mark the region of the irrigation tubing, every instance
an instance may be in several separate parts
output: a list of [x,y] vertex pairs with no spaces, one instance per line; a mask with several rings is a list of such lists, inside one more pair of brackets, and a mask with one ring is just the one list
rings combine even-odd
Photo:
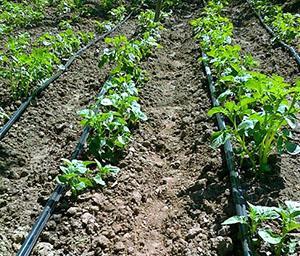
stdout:
[[118,24],[112,29],[109,31],[97,37],[91,41],[86,45],[75,53],[66,63],[63,67],[61,67],[59,71],[56,72],[53,76],[48,79],[29,96],[19,107],[10,118],[3,126],[0,131],[0,140],[2,140],[13,125],[16,123],[33,100],[53,82],[57,79],[65,72],[66,72],[71,65],[77,57],[81,56],[87,49],[94,45],[98,42],[106,37],[117,29],[121,26],[131,17],[132,13],[132,11],[127,17]]
[[[274,32],[264,21],[262,17],[258,11],[255,8],[249,0],[246,0],[248,4],[251,8],[255,14],[258,18],[260,22],[262,25],[273,38],[276,38],[276,34]],[[300,67],[300,57],[298,52],[291,46],[280,40],[278,40],[279,44],[285,48],[289,50],[290,54],[294,57],[299,67]]]
[[[62,197],[63,197],[67,190],[67,186],[62,184],[58,184],[49,198],[43,210],[36,221],[26,239],[22,245],[17,255],[18,256],[29,256],[31,253],[40,235],[49,219],[54,211],[56,206]],[[84,129],[76,146],[76,147],[71,156],[71,160],[77,159],[83,150],[84,145],[89,135],[91,129],[87,125]],[[98,95],[98,98],[102,96],[107,92],[103,87]],[[99,103],[96,107],[96,112],[98,111]]]
[[[227,169],[228,169],[231,183],[233,199],[234,204],[237,215],[247,218],[246,205],[242,190],[241,191],[238,173],[235,169],[234,164],[234,155],[232,145],[229,139],[224,145],[224,149],[226,161]],[[213,106],[216,107],[220,105],[215,95],[215,88],[213,79],[211,71],[209,67],[205,61],[207,59],[207,55],[203,51],[202,54],[204,67],[208,82]],[[239,226],[241,237],[242,248],[244,256],[251,256],[252,254],[249,244],[247,233],[247,227],[241,223]],[[217,122],[220,130],[225,130],[225,123],[223,118],[221,114],[216,114]]]

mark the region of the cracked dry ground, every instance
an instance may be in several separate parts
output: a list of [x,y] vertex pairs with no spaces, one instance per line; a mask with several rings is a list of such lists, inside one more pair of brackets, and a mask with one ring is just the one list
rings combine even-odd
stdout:
[[210,148],[210,135],[215,126],[212,119],[208,118],[206,114],[210,106],[205,77],[196,61],[198,49],[193,39],[188,17],[176,17],[162,34],[161,47],[143,64],[149,75],[149,80],[141,90],[143,110],[147,113],[149,120],[136,129],[133,140],[124,159],[120,163],[121,171],[114,183],[110,183],[102,192],[94,191],[81,195],[78,201],[68,205],[63,203],[53,216],[41,238],[35,251],[36,255],[103,255],[233,255],[233,243],[229,236],[229,231],[221,228],[221,222],[233,213],[229,202],[230,194],[227,174],[222,167],[221,153]]

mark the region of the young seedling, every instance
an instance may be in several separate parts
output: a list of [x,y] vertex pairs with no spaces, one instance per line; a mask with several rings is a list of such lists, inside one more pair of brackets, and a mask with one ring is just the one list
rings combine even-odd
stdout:
[[[69,186],[71,190],[73,195],[76,196],[80,193],[89,188],[93,188],[97,186],[105,186],[106,184],[104,180],[107,176],[111,175],[115,175],[119,172],[119,168],[110,165],[102,166],[100,162],[96,160],[94,161],[81,161],[75,159],[71,161],[67,159],[62,159],[64,164],[60,167],[62,174],[57,177],[57,181],[62,184]],[[94,168],[89,167],[93,166]]]
[[285,205],[281,205],[277,207],[255,206],[249,203],[248,219],[242,216],[235,216],[231,217],[222,223],[222,225],[230,225],[240,223],[248,226],[249,234],[256,248],[255,249],[259,251],[262,243],[268,244],[270,252],[268,253],[274,253],[275,256],[286,255],[293,255],[300,247],[300,239],[299,235],[300,229],[300,203],[292,201],[285,201]]

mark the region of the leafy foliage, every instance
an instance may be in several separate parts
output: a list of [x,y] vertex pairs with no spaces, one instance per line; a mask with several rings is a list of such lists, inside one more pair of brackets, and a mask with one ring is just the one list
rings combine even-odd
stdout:
[[[73,195],[76,196],[81,192],[88,188],[93,188],[96,186],[105,186],[106,184],[104,180],[108,175],[115,175],[119,172],[119,168],[110,165],[102,166],[100,162],[96,160],[94,161],[86,161],[74,160],[70,161],[66,159],[63,159],[63,166],[60,167],[62,174],[57,177],[58,183],[66,185],[70,187]],[[92,166],[93,164],[96,168],[92,169],[88,166]]]
[[217,92],[219,95],[218,100],[221,105],[211,109],[208,114],[210,115],[221,114],[225,116],[228,124],[225,130],[213,134],[212,139],[212,143],[213,147],[218,147],[225,143],[230,138],[234,140],[235,150],[240,158],[240,165],[245,159],[249,159],[253,168],[262,171],[270,171],[269,158],[271,154],[276,152],[280,154],[284,151],[294,154],[300,153],[300,147],[293,143],[291,130],[296,127],[297,118],[296,117],[299,110],[298,102],[300,89],[299,81],[293,86],[284,82],[283,78],[276,75],[271,76],[267,76],[257,72],[249,71],[254,67],[258,65],[250,54],[242,54],[241,49],[239,45],[232,45],[233,26],[229,20],[221,15],[223,4],[216,1],[210,1],[206,7],[202,17],[191,22],[195,30],[196,34],[195,38],[200,40],[200,47],[208,56],[200,59],[213,68],[213,74],[216,78]]
[[218,138],[229,134],[241,148],[237,149],[240,154],[241,158],[249,157],[254,166],[257,158],[260,165],[260,170],[269,171],[268,160],[269,155],[276,150],[279,153],[285,150],[292,154],[296,154],[300,152],[300,147],[291,141],[292,136],[288,129],[295,129],[297,120],[296,115],[300,110],[296,103],[300,96],[300,83],[293,87],[284,82],[282,78],[277,76],[269,77],[259,73],[251,72],[247,80],[243,82],[242,87],[243,92],[239,97],[238,101],[229,100],[225,102],[223,106],[213,108],[209,111],[209,115],[220,113],[227,117],[230,123],[227,129],[215,135],[213,142],[214,146],[219,146],[225,141]]
[[269,0],[251,0],[252,3],[257,10],[264,16],[264,20],[273,30],[277,36],[276,40],[277,39],[281,40],[287,43],[291,43],[293,42],[297,44],[297,42],[300,38],[300,14],[295,14],[284,12],[283,11],[281,6],[275,5]]
[[[32,42],[30,36],[26,33],[22,34],[17,37],[13,37],[9,38],[4,52],[0,52],[0,73],[10,84],[12,93],[15,98],[29,95],[33,87],[38,84],[51,75],[56,68],[61,65],[63,60],[79,49],[79,47],[88,42],[93,36],[91,33],[75,32],[70,29],[68,29],[58,34],[54,35],[46,33],[41,36],[34,42]],[[30,51],[28,49],[29,44],[33,46]]]
[[283,255],[291,255],[299,250],[300,244],[299,234],[300,230],[300,202],[286,201],[284,205],[277,207],[255,206],[249,203],[248,221],[244,216],[234,216],[221,223],[224,225],[229,225],[239,223],[247,225],[249,228],[249,234],[253,241],[258,245],[261,241],[269,245],[272,255],[278,256]]
[[95,22],[95,28],[96,32],[100,34],[108,31],[112,29],[116,24],[117,23],[124,19],[126,14],[126,10],[125,6],[122,5],[116,8],[115,8],[108,12],[110,18],[109,19],[102,22],[96,21]]
[[31,3],[28,1],[22,1],[21,3],[17,3],[10,1],[4,0],[0,5],[0,36],[10,32],[15,28],[27,27],[36,24],[44,18],[43,9],[46,2],[44,1],[35,1],[35,3]]
[[[141,60],[149,55],[153,47],[158,47],[157,39],[159,38],[159,30],[162,28],[160,24],[153,21],[154,17],[153,13],[148,11],[139,15],[140,27],[144,28],[139,39],[128,40],[128,38],[122,35],[112,38],[106,38],[105,42],[109,45],[109,48],[105,49],[99,61],[99,66],[101,67],[108,63],[113,64],[113,68],[110,73],[110,79],[104,84],[105,94],[99,98],[95,107],[81,111],[82,121],[82,125],[92,127],[92,134],[88,140],[89,148],[93,155],[109,161],[114,161],[117,155],[123,150],[130,140],[131,136],[130,127],[137,124],[138,122],[147,120],[146,115],[141,111],[141,107],[138,103],[138,91],[136,87],[136,83],[142,83],[145,79],[145,73],[140,66]],[[145,28],[145,19],[149,25]],[[149,18],[146,13],[150,13]],[[99,112],[96,107],[100,108]],[[143,19],[140,17],[147,17]]]
[[115,159],[116,155],[127,145],[130,140],[131,134],[126,121],[119,112],[113,111],[97,113],[91,110],[89,111],[85,110],[80,112],[82,117],[84,118],[81,123],[85,126],[90,126],[93,130],[93,136],[90,136],[89,141],[89,147],[91,151],[94,156],[99,157],[106,159]]

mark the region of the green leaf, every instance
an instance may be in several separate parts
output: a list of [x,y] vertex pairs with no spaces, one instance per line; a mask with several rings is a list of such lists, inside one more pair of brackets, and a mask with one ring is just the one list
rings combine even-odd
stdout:
[[247,224],[247,220],[245,216],[233,216],[229,218],[222,223],[222,225],[230,225],[238,223],[245,224]]
[[115,175],[119,173],[120,170],[121,169],[115,166],[107,165],[106,167],[108,168],[111,174]]
[[214,107],[208,111],[208,116],[213,116],[214,114],[221,113],[225,115],[227,115],[228,111],[224,108],[219,106],[220,107]]
[[224,144],[225,144],[225,142],[231,138],[231,134],[230,134],[226,131],[217,131],[219,132],[214,132],[212,135],[212,146],[213,148],[217,148]]
[[96,184],[103,186],[107,185],[106,184],[102,178],[100,174],[97,174],[93,179]]
[[282,237],[278,235],[273,233],[271,230],[259,230],[258,233],[261,238],[266,242],[270,244],[271,244],[275,245],[280,243],[282,239]]
[[223,102],[228,96],[232,96],[233,94],[234,93],[230,90],[226,90],[226,91],[220,94],[217,99],[219,100],[217,101]]
[[290,117],[284,117],[289,126],[293,129],[295,129],[297,125],[297,119],[295,118],[293,118],[289,116]]
[[300,153],[300,146],[289,141],[287,141],[286,144],[286,148],[288,153],[292,155],[296,155]]
[[291,232],[291,231],[300,229],[300,223],[296,221],[293,220],[289,222],[286,226],[286,228],[287,232]]
[[239,130],[249,130],[249,129],[253,130],[257,122],[258,121],[254,120],[247,119],[243,121],[239,124],[238,129]]
[[101,105],[108,106],[114,105],[113,104],[113,103],[109,98],[105,98],[101,100]]

